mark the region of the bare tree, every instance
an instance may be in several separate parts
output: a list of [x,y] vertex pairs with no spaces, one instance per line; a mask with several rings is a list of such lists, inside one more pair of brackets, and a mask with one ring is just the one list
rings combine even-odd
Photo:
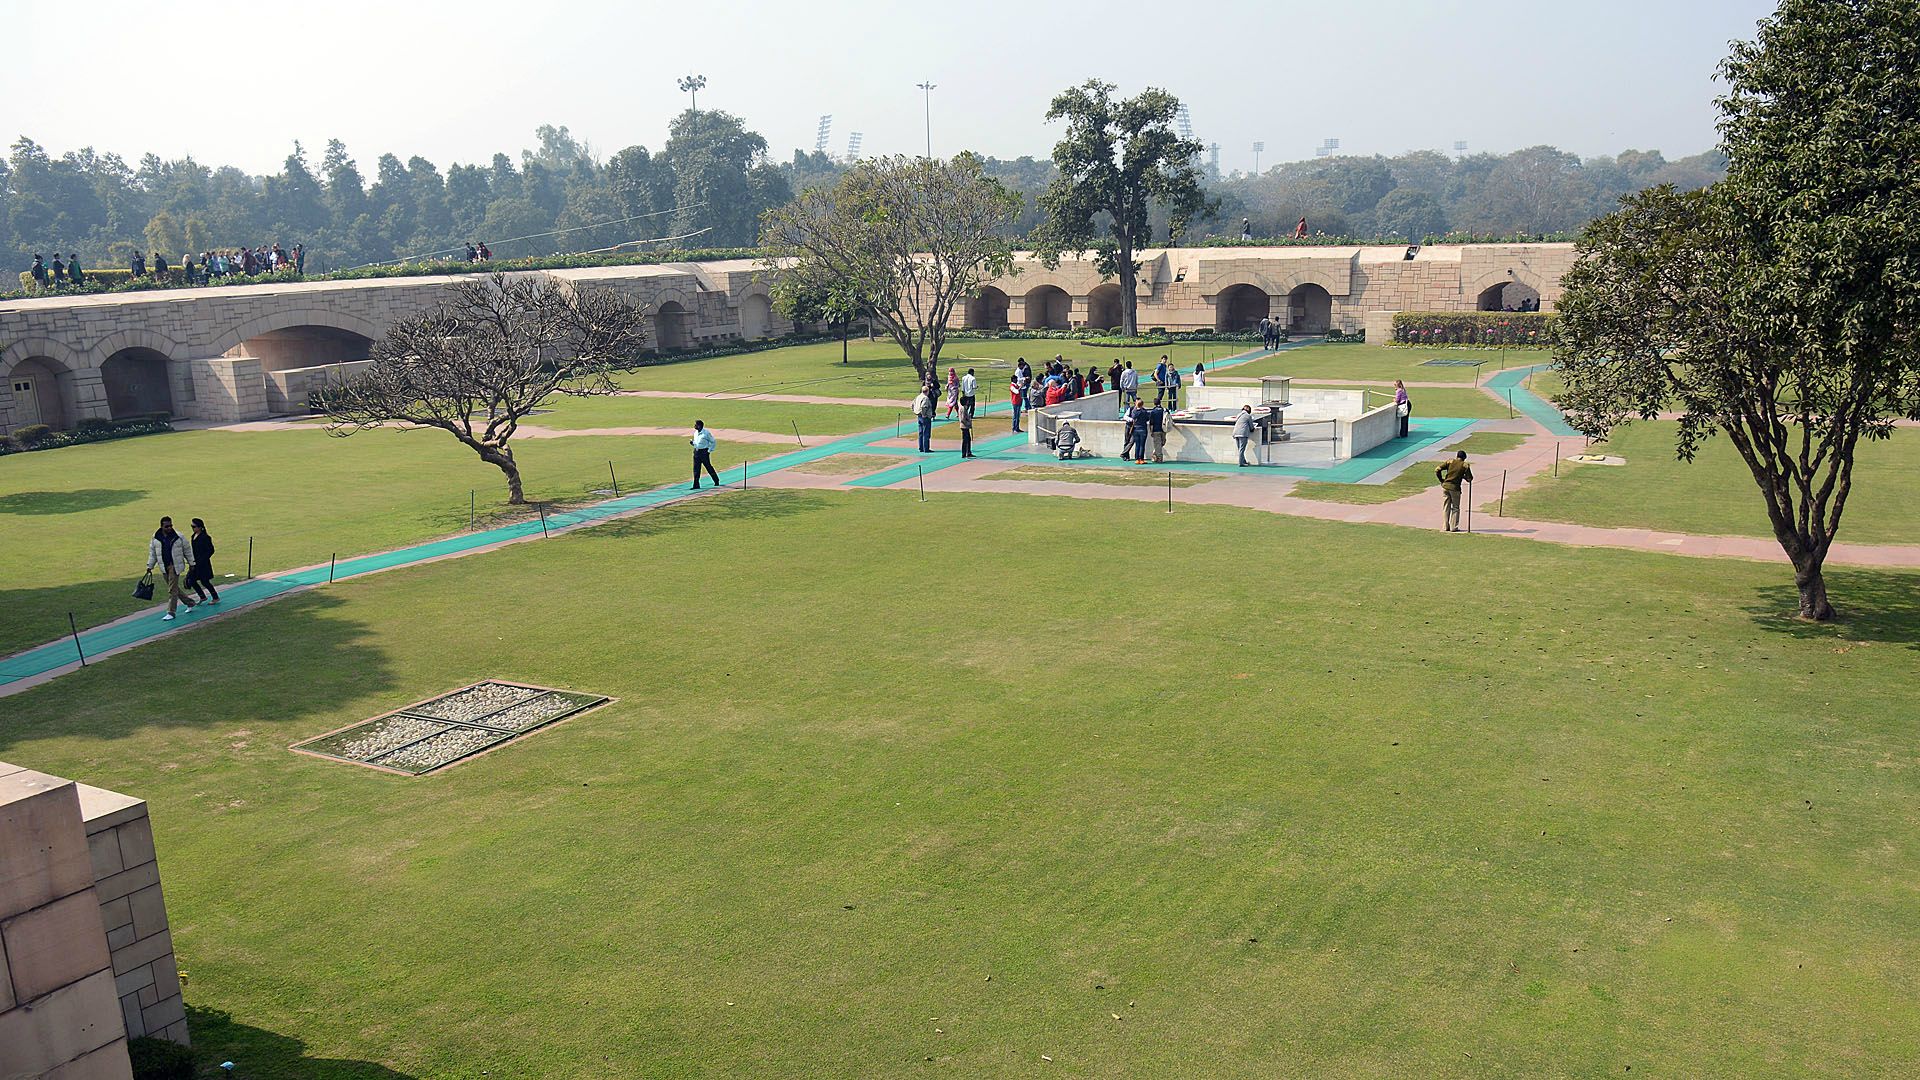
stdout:
[[910,359],[924,380],[935,369],[954,308],[973,296],[983,281],[1010,272],[1012,245],[1007,233],[1019,210],[1019,197],[983,173],[979,158],[964,153],[949,161],[888,157],[859,162],[832,188],[813,188],[763,217],[763,244],[783,308],[792,311],[805,293],[824,293],[873,299],[868,311]]
[[636,363],[646,340],[640,309],[606,290],[576,288],[544,275],[495,275],[456,286],[450,302],[428,313],[396,323],[376,346],[370,367],[363,373],[327,387],[319,393],[320,407],[331,420],[328,433],[341,436],[394,422],[443,429],[506,475],[512,505],[525,503],[521,476],[509,444],[521,419],[556,393],[605,394],[617,389],[609,373]]

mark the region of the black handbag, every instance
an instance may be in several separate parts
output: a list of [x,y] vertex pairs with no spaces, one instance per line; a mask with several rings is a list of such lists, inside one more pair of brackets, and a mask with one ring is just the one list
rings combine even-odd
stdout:
[[155,591],[152,573],[149,569],[136,584],[131,595],[136,599],[148,602],[153,599]]

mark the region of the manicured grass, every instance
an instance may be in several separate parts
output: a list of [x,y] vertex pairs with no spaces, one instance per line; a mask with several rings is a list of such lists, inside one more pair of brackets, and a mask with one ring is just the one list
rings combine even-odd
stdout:
[[[507,508],[504,476],[441,431],[381,429],[335,439],[317,430],[258,432],[194,431],[127,439],[11,456],[0,467],[0,527],[16,554],[0,562],[0,655],[65,634],[69,610],[83,628],[147,607],[129,595],[146,562],[147,545],[161,515],[171,515],[182,530],[193,516],[205,519],[216,543],[215,573],[245,574],[248,536],[255,537],[254,570],[259,573],[308,565],[461,531],[468,526],[470,490],[482,524]],[[514,442],[530,500],[574,500],[610,486],[607,463],[612,462],[624,491],[688,478],[691,450],[677,437],[579,437]],[[723,444],[717,459],[723,466],[785,452],[790,446]]]
[[796,426],[802,435],[831,435],[856,433],[891,425],[899,415],[910,415],[910,398],[895,409],[859,406],[709,399],[660,398],[625,396],[556,397],[546,413],[529,418],[528,424],[551,428],[670,427],[690,429],[694,419],[702,419],[711,427],[790,434]]
[[[148,798],[202,1071],[233,1059],[247,1078],[751,1075],[1399,1076],[1911,1074],[1920,1069],[1913,807],[1914,574],[1834,572],[1835,602],[1860,614],[1838,628],[1790,623],[1791,583],[1779,567],[1286,519],[1257,512],[1008,496],[762,492],[707,499],[609,527],[324,588],[160,642],[0,702],[0,757]],[[431,778],[405,779],[289,753],[293,741],[488,675],[616,694],[618,703]],[[955,584],[1046,578],[1071,581],[1063,593]],[[1152,555],[1116,573],[1111,552]]]
[[[975,416],[973,441],[977,444],[986,440],[1011,434],[1011,416]],[[951,443],[957,446],[962,436],[957,421],[951,423],[936,425],[932,432],[932,441],[939,443]],[[912,437],[916,433],[910,414],[901,427],[903,437]],[[944,407],[937,415],[945,417]]]
[[1330,483],[1308,480],[1299,481],[1289,492],[1291,496],[1319,501],[1359,505],[1374,505],[1393,502],[1439,485],[1433,474],[1433,463],[1452,457],[1458,451],[1466,451],[1471,457],[1496,453],[1515,448],[1526,441],[1526,436],[1513,433],[1477,432],[1439,452],[1411,465],[1384,484],[1368,485]]
[[1470,367],[1424,366],[1422,362],[1434,358],[1485,361],[1479,369],[1481,379],[1503,368],[1548,362],[1547,350],[1508,350],[1503,358],[1500,350],[1423,348],[1362,344],[1317,344],[1284,351],[1237,366],[1225,373],[1235,377],[1286,375],[1306,380],[1333,378],[1392,382],[1393,378],[1424,382],[1456,382],[1471,385],[1475,380],[1475,369]]
[[[1762,496],[1744,462],[1724,437],[1709,441],[1690,465],[1674,458],[1676,423],[1669,421],[1634,422],[1617,429],[1609,443],[1595,444],[1591,452],[1618,454],[1627,460],[1625,467],[1562,465],[1559,477],[1541,476],[1507,500],[1509,516],[1617,527],[1638,527],[1717,535],[1773,536]],[[1842,542],[1920,544],[1920,430],[1896,429],[1889,442],[1861,442],[1856,457],[1852,486],[1838,537]],[[1566,454],[1582,452],[1578,439],[1568,441]]]
[[[1025,465],[993,474],[988,479],[1026,481],[1055,481],[1102,484],[1117,486],[1143,486],[1165,488],[1169,483],[1168,474],[1116,468],[1077,468],[1069,466]],[[1171,476],[1171,485],[1176,488],[1185,488],[1212,481],[1219,477],[1188,473]]]
[[[853,342],[850,346],[851,363],[842,365],[839,343],[807,345],[708,360],[643,368],[619,377],[626,388],[684,391],[807,394],[847,397],[894,397],[910,402],[920,385],[910,363],[891,342]],[[1022,339],[950,341],[942,355],[939,368],[943,386],[946,368],[975,369],[982,401],[1004,401],[1014,359],[1024,356],[1037,369],[1058,354],[1079,370],[1094,365],[1104,372],[1116,357],[1149,374],[1163,352],[1190,373],[1195,362],[1209,362],[1243,353],[1254,345],[1231,343],[1180,345],[1150,349],[1098,349],[1063,340]]]

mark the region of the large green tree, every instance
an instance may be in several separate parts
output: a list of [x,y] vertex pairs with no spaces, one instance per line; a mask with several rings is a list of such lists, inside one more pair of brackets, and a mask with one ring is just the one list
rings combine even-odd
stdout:
[[1832,619],[1822,567],[1843,519],[1859,440],[1888,438],[1896,418],[1920,418],[1920,135],[1920,9],[1907,0],[1785,0],[1751,42],[1736,43],[1721,72],[1729,90],[1719,103],[1729,176],[1709,188],[1687,194],[1665,185],[1645,191],[1587,229],[1579,261],[1564,279],[1557,366],[1566,381],[1569,414],[1583,431],[1600,436],[1624,420],[1680,410],[1678,453],[1689,460],[1704,439],[1723,433],[1747,464],[1763,498],[1775,536],[1793,565],[1802,618]]
[[951,317],[986,281],[1011,271],[1012,244],[1006,227],[1019,211],[1019,197],[982,171],[980,159],[964,154],[948,161],[898,156],[860,161],[833,186],[810,189],[764,216],[762,233],[766,268],[775,274],[776,297],[785,311],[796,314],[811,304],[832,303],[845,318],[869,297],[867,312],[909,357],[924,380],[936,369]]
[[1136,252],[1151,243],[1151,214],[1157,206],[1169,214],[1170,232],[1177,237],[1190,217],[1207,212],[1209,207],[1195,162],[1205,148],[1195,140],[1181,138],[1173,128],[1180,102],[1165,90],[1149,89],[1130,99],[1115,99],[1113,84],[1093,80],[1055,96],[1045,117],[1050,121],[1066,119],[1068,131],[1052,151],[1057,174],[1039,201],[1045,219],[1033,235],[1036,248],[1047,265],[1057,265],[1062,254],[1091,250],[1100,275],[1120,279],[1124,335],[1137,333]]

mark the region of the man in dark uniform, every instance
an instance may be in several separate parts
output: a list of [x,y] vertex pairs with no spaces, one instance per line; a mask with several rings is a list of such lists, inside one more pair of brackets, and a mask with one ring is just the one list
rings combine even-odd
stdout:
[[1442,487],[1444,503],[1444,521],[1445,531],[1459,531],[1460,504],[1462,484],[1472,482],[1473,476],[1465,450],[1456,451],[1455,457],[1436,468],[1435,474]]

